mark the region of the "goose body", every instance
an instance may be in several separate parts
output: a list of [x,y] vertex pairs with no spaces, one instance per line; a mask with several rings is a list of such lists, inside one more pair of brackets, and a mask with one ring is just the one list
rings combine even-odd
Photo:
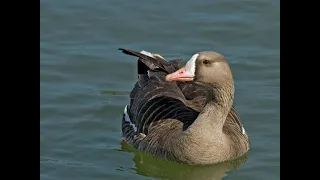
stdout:
[[130,103],[125,106],[122,122],[122,134],[126,142],[130,144],[136,149],[170,161],[188,164],[211,164],[231,160],[243,155],[249,150],[249,140],[238,115],[233,105],[234,91],[234,85],[232,75],[226,60],[222,55],[214,52],[200,52],[191,57],[187,64],[181,68],[179,67],[183,59],[167,61],[162,57],[145,51],[140,52],[124,49],[120,49],[123,53],[138,57],[138,79],[130,94]]

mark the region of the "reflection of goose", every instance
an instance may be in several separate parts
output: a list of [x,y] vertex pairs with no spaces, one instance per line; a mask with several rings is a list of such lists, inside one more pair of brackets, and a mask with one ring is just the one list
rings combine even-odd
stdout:
[[246,155],[235,160],[206,166],[200,166],[181,164],[169,162],[161,159],[155,158],[149,155],[142,152],[137,151],[123,141],[121,148],[122,151],[133,152],[134,156],[133,159],[135,166],[134,170],[139,174],[144,176],[162,179],[175,180],[219,180],[226,176],[227,176],[227,172],[237,170],[247,159]]
[[138,81],[130,94],[131,102],[125,108],[122,123],[122,131],[126,141],[138,150],[143,151],[168,160],[189,164],[210,164],[234,159],[246,153],[249,149],[249,142],[248,137],[243,128],[239,118],[233,106],[234,92],[234,83],[231,71],[225,57],[215,52],[201,52],[192,56],[185,66],[179,69],[178,66],[183,60],[166,61],[160,56],[145,52],[141,53],[129,50],[121,49],[124,53],[139,57],[138,64]]

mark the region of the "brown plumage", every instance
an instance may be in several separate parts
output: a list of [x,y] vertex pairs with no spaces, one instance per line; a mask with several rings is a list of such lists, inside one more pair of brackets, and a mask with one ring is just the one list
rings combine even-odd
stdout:
[[202,52],[198,53],[191,58],[185,66],[179,69],[182,59],[167,61],[160,56],[151,54],[147,55],[130,50],[120,49],[126,54],[132,55],[138,57],[138,80],[130,94],[130,104],[125,107],[122,123],[122,130],[125,140],[130,144],[137,149],[171,161],[189,164],[210,164],[234,159],[246,153],[249,149],[249,139],[243,128],[238,115],[234,107],[232,106],[234,97],[234,84],[231,71],[225,57],[218,53],[212,52]]

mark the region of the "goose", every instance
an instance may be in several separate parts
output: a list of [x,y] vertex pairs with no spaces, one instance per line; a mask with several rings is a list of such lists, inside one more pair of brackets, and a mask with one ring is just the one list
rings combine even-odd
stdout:
[[137,65],[138,79],[133,88],[130,94],[130,100],[129,104],[125,106],[122,121],[122,135],[125,141],[139,151],[141,151],[166,160],[184,164],[204,165],[213,164],[236,159],[246,154],[249,150],[249,138],[233,105],[234,95],[234,82],[231,70],[225,57],[219,53],[211,51],[198,52],[192,56],[185,66],[179,67],[184,59],[178,59],[167,61],[160,55],[144,51],[139,52],[127,49],[118,48],[125,54],[138,57]]

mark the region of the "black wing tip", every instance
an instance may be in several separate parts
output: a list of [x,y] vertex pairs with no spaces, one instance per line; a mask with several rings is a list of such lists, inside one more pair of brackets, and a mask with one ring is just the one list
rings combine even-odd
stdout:
[[137,53],[140,53],[132,50],[121,48],[119,48],[117,49],[123,51],[121,52],[125,54],[134,56],[139,57],[139,54]]
[[[184,59],[178,59],[170,61],[162,60],[161,61],[155,58],[141,53],[142,52],[138,52],[131,50],[122,48],[118,48],[118,50],[120,50],[125,54],[138,57],[142,63],[146,66],[147,66],[147,69],[154,70],[158,68],[159,68],[166,72],[171,72],[173,67],[170,67],[172,64],[174,67],[175,70],[183,60]],[[140,65],[141,71],[142,72],[146,71],[145,67]],[[139,64],[137,65],[139,66]],[[139,67],[137,68],[139,69]]]
[[122,48],[118,48],[118,50],[122,51],[124,53],[129,51],[129,50]]

